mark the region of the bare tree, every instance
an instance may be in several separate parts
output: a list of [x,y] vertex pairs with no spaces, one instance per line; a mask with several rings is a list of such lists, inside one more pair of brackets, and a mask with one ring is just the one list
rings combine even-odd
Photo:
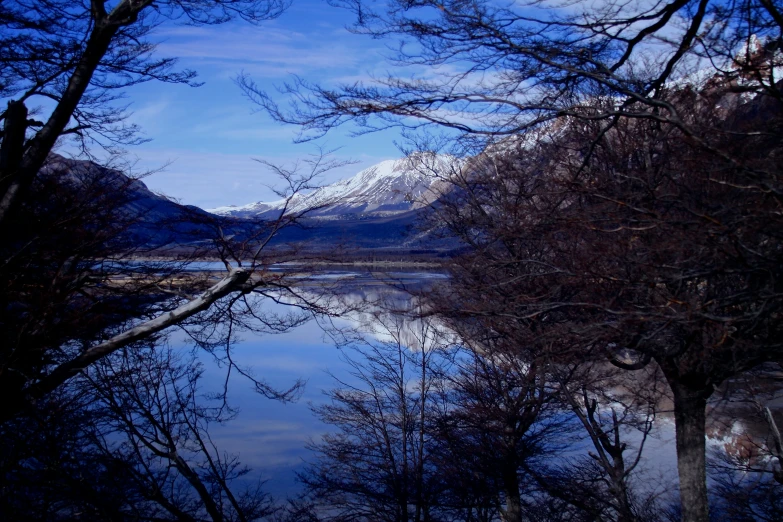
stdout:
[[442,475],[432,459],[434,440],[433,412],[435,407],[439,367],[442,363],[437,332],[431,322],[410,315],[394,314],[384,311],[374,314],[377,339],[364,335],[360,344],[352,346],[357,356],[343,355],[351,369],[350,377],[336,380],[340,387],[326,393],[331,402],[312,408],[321,420],[337,428],[337,432],[324,435],[322,441],[310,444],[317,457],[300,476],[306,493],[323,520],[344,520],[433,521],[442,519],[441,492]]
[[503,521],[516,522],[529,518],[537,511],[541,492],[532,470],[541,469],[549,458],[561,452],[573,434],[574,427],[563,413],[552,371],[547,362],[517,346],[511,347],[504,336],[498,336],[479,321],[462,330],[453,322],[448,323],[457,330],[464,347],[451,355],[457,370],[449,377],[448,402],[452,407],[442,416],[440,436],[449,456],[443,463],[453,468],[457,479],[479,482],[478,486],[489,485],[476,507],[476,516],[491,502]]
[[[686,520],[707,520],[707,501],[704,434],[706,401],[727,378],[779,357],[777,309],[781,304],[775,287],[779,239],[777,218],[779,167],[768,159],[777,155],[778,102],[763,94],[747,99],[720,82],[698,92],[690,87],[670,90],[666,102],[677,106],[691,129],[701,129],[700,139],[695,141],[679,127],[639,119],[621,118],[607,131],[602,121],[562,120],[494,146],[466,163],[464,170],[451,177],[453,187],[433,204],[434,225],[444,227],[470,249],[450,266],[455,283],[443,291],[444,313],[480,324],[499,337],[537,353],[549,353],[554,362],[608,358],[613,364],[632,371],[656,361],[673,391],[683,512]],[[721,154],[703,148],[705,139]],[[605,107],[595,99],[599,114]]]
[[[364,133],[392,126],[415,130],[423,126],[447,127],[459,134],[496,141],[498,137],[509,136],[562,116],[603,120],[605,129],[621,118],[640,118],[669,123],[689,134],[691,128],[680,107],[667,100],[666,92],[676,82],[707,80],[714,73],[743,92],[765,94],[780,101],[780,85],[775,68],[780,65],[781,9],[776,1],[746,0],[729,4],[707,0],[682,0],[628,3],[612,1],[580,6],[569,2],[542,2],[432,1],[378,3],[365,0],[337,0],[331,3],[355,14],[353,31],[389,41],[393,71],[371,81],[325,88],[298,77],[280,89],[289,95],[294,107],[279,105],[271,95],[259,90],[249,77],[240,78],[246,92],[280,121],[302,125],[304,139],[321,134],[348,121],[357,122]],[[615,102],[597,110],[591,105],[594,98],[611,99]]]
[[209,426],[230,421],[234,412],[220,399],[210,401],[200,393],[202,368],[191,355],[186,359],[170,349],[152,346],[142,350],[123,350],[104,360],[86,375],[90,387],[87,393],[93,396],[96,418],[95,445],[105,458],[126,470],[130,483],[146,501],[167,512],[170,518],[209,519],[216,521],[243,521],[256,520],[271,514],[275,511],[270,499],[261,492],[258,485],[242,488],[237,485],[249,469],[241,465],[237,456],[221,452],[210,437]]
[[[326,88],[297,79],[281,89],[293,99],[293,110],[284,109],[246,78],[241,79],[247,93],[280,121],[302,126],[304,140],[348,121],[358,122],[366,132],[397,125],[411,131],[424,126],[444,127],[480,150],[491,144],[484,158],[467,167],[467,179],[459,187],[468,210],[451,215],[445,222],[478,253],[454,274],[471,278],[487,295],[473,300],[472,314],[516,316],[527,330],[534,323],[545,339],[568,339],[574,329],[541,328],[545,322],[571,321],[596,324],[604,333],[558,344],[558,350],[590,350],[599,346],[627,349],[625,368],[641,367],[655,357],[674,390],[683,517],[687,520],[708,520],[704,446],[704,407],[714,388],[730,376],[778,355],[776,309],[774,250],[780,239],[772,227],[781,190],[779,167],[762,159],[774,157],[780,134],[780,67],[781,9],[776,3],[751,1],[728,4],[708,2],[603,3],[583,9],[569,5],[560,10],[539,3],[499,5],[490,2],[338,3],[356,13],[356,31],[398,41],[396,63],[428,68],[426,79],[387,76],[372,83]],[[527,171],[527,178],[494,183],[493,176],[507,177],[514,169]],[[520,151],[511,162],[491,158],[516,147]],[[509,300],[524,304],[519,312],[498,309]],[[491,278],[486,273],[485,257],[498,262]],[[591,283],[589,294],[580,293],[578,281]],[[502,334],[513,336],[513,320]],[[605,183],[590,175],[602,170]],[[470,170],[486,169],[479,180]]]
[[[2,149],[0,212],[0,225],[18,203],[47,159],[57,140],[65,134],[80,137],[84,146],[93,138],[108,144],[134,141],[134,128],[121,125],[125,112],[112,107],[111,102],[118,98],[117,90],[145,81],[158,80],[176,83],[192,83],[193,72],[173,72],[173,59],[153,59],[154,45],[145,39],[162,20],[183,18],[190,24],[216,24],[239,18],[255,23],[278,16],[288,4],[274,0],[221,1],[208,3],[197,1],[122,1],[38,2],[33,0],[3,4],[3,37],[7,44],[0,59],[3,70],[5,96],[11,98],[8,110],[2,113],[5,126]],[[44,122],[36,123],[40,128],[27,140],[28,119],[26,101],[42,97],[54,101],[54,107]]]
[[3,424],[1,428],[7,445],[2,457],[3,472],[0,512],[8,519],[67,520],[87,518],[94,520],[258,520],[276,512],[272,499],[247,475],[250,470],[239,462],[238,457],[221,451],[210,436],[210,427],[230,421],[235,414],[219,394],[207,398],[201,378],[203,369],[190,352],[163,347],[155,342],[117,352],[41,401],[36,409]]
[[573,411],[587,438],[587,454],[569,458],[562,464],[555,466],[551,473],[541,475],[540,483],[549,494],[564,501],[575,508],[577,513],[595,520],[638,521],[663,520],[662,507],[656,498],[667,491],[660,489],[665,483],[653,488],[651,484],[640,484],[637,471],[647,456],[644,451],[648,438],[652,436],[656,415],[668,398],[665,381],[658,368],[650,368],[630,375],[604,362],[590,364],[580,363],[562,369],[558,374],[562,380],[560,391],[562,399]]
[[[267,247],[280,229],[295,224],[300,216],[285,214],[270,222],[251,224],[226,224],[202,214],[181,218],[203,220],[190,226],[202,227],[204,235],[213,235],[215,246],[175,251],[164,261],[148,261],[148,256],[167,256],[167,250],[133,241],[133,230],[145,219],[146,209],[134,210],[136,188],[133,180],[118,173],[92,165],[62,160],[64,166],[43,176],[18,216],[10,221],[21,225],[2,248],[5,262],[1,268],[5,285],[2,296],[7,312],[0,322],[8,342],[4,348],[1,370],[8,395],[19,397],[4,409],[6,418],[46,395],[102,357],[142,339],[154,338],[167,328],[181,324],[205,348],[229,363],[231,334],[244,328],[264,332],[281,332],[311,317],[304,311],[330,313],[331,302],[302,295],[288,275],[270,269],[273,263],[292,259],[298,252],[279,250],[271,254]],[[303,174],[288,172],[288,198],[334,162],[319,155],[305,163],[311,170]],[[214,272],[190,273],[184,271],[189,261],[204,255],[218,256],[226,268],[227,275],[216,282]],[[275,316],[262,312],[264,298],[281,302],[284,294],[300,311]],[[273,396],[274,391],[256,380],[259,390]],[[159,232],[166,223],[156,222]],[[74,184],[63,183],[70,176]]]
[[[9,99],[8,109],[0,114],[4,124],[0,154],[0,228],[9,240],[2,249],[5,284],[4,305],[16,311],[32,305],[21,297],[27,294],[29,278],[40,278],[33,287],[55,296],[63,311],[95,314],[89,307],[74,307],[75,302],[96,302],[96,296],[119,289],[120,265],[130,276],[124,280],[137,283],[132,293],[140,297],[164,279],[147,270],[143,284],[128,269],[132,246],[118,247],[116,239],[132,220],[120,214],[127,209],[131,180],[124,187],[103,185],[100,204],[70,196],[75,217],[89,215],[89,223],[61,214],[57,217],[32,207],[42,202],[31,192],[43,168],[51,186],[67,186],[78,167],[49,155],[60,137],[75,136],[88,156],[93,142],[108,148],[137,141],[136,129],[123,123],[126,112],[115,103],[124,88],[151,80],[195,85],[193,71],[175,72],[173,59],[154,57],[155,47],[147,38],[165,20],[182,20],[189,24],[219,24],[237,17],[254,24],[278,16],[289,4],[275,0],[138,2],[128,0],[79,2],[24,0],[4,3],[0,11],[0,38],[4,43],[0,58],[3,96]],[[34,402],[103,356],[132,342],[149,337],[196,314],[235,291],[249,292],[268,283],[261,277],[249,277],[259,265],[260,251],[285,221],[280,220],[252,238],[254,250],[246,253],[245,264],[226,262],[226,276],[198,296],[182,294],[166,300],[165,313],[156,316],[154,306],[113,319],[111,335],[73,331],[69,340],[62,317],[56,317],[64,337],[47,339],[38,346],[29,346],[31,331],[47,336],[56,314],[29,309],[19,330],[8,317],[9,337],[19,344],[8,349],[0,369],[6,382],[16,382],[17,395]],[[53,272],[42,273],[43,264],[28,262],[52,248],[59,249],[59,266],[50,266]],[[53,109],[33,115],[46,121],[29,120],[27,104],[46,99]],[[96,240],[73,246],[63,239],[72,233],[71,240],[96,232],[101,241],[114,238],[105,248]],[[101,264],[113,267],[108,274],[93,270],[103,259],[119,259],[123,262]],[[120,331],[117,326],[134,315],[148,319]],[[41,227],[60,239],[58,244],[41,240]],[[30,212],[39,220],[51,220],[44,226],[35,228]],[[290,179],[300,189],[307,183]],[[122,194],[109,196],[110,188]],[[236,261],[229,255],[222,256],[228,261]],[[39,323],[24,327],[30,321]]]

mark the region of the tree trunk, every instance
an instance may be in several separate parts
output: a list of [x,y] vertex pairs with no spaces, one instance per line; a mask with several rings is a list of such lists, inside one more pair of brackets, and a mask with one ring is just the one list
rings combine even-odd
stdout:
[[674,406],[676,426],[676,442],[682,514],[682,522],[708,522],[709,518],[708,502],[706,480],[705,435],[706,400],[709,395],[705,390],[688,388],[679,382],[670,382],[674,396]]
[[[115,25],[97,24],[90,35],[87,45],[69,80],[68,85],[57,105],[45,125],[28,144],[24,156],[16,161],[16,165],[12,166],[12,176],[0,197],[0,225],[4,221],[18,203],[21,196],[30,185],[47,158],[53,147],[71,119],[101,60],[106,53],[119,27]],[[7,151],[6,154],[19,155],[21,151]]]
[[169,457],[179,472],[191,485],[196,491],[199,497],[203,503],[206,510],[214,522],[222,522],[225,518],[205,485],[198,476],[198,475],[178,453],[174,450]]
[[[521,503],[519,488],[519,480],[516,466],[506,463],[502,472],[502,476],[504,492],[506,499],[506,507],[502,517],[504,522],[522,522]],[[516,462],[512,457],[511,462]]]
[[25,135],[27,127],[28,110],[22,101],[9,101],[7,107],[3,132],[2,146],[0,146],[0,199],[4,199],[5,193],[12,184],[16,177],[16,172],[23,156]]
[[636,521],[629,497],[627,484],[623,478],[619,478],[613,477],[613,485],[614,491],[617,501],[617,522],[631,522]]

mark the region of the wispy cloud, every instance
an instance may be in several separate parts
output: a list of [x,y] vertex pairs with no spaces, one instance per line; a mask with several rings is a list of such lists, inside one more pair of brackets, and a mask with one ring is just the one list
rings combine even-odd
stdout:
[[251,154],[234,154],[196,151],[184,149],[158,149],[146,148],[137,152],[139,156],[139,167],[150,169],[164,169],[143,180],[150,189],[175,198],[183,203],[208,208],[231,204],[241,204],[257,200],[272,198],[274,194],[265,186],[276,182],[260,164],[254,160]]
[[131,106],[132,115],[127,119],[129,123],[137,124],[148,132],[153,132],[159,125],[161,121],[161,117],[170,106],[170,102],[166,99],[147,103],[137,106]]
[[318,70],[331,70],[352,69],[361,64],[366,54],[365,50],[350,46],[336,38],[326,45],[313,35],[275,28],[262,29],[242,27],[231,31],[210,31],[210,27],[184,31],[180,27],[165,32],[159,50],[162,55],[178,57],[186,63],[192,62],[211,65],[234,74],[240,69],[270,77],[278,77],[290,74],[309,74]]
[[[349,20],[345,11],[331,8],[321,1],[304,0],[295,4],[281,18],[255,26],[237,22],[216,26],[196,27],[171,24],[161,26],[156,35],[159,56],[179,58],[179,67],[195,69],[204,85],[199,88],[151,82],[129,89],[132,114],[130,121],[139,125],[152,142],[130,150],[139,160],[138,169],[156,169],[164,165],[166,169],[144,180],[151,188],[184,202],[206,208],[230,205],[239,205],[278,198],[266,185],[278,183],[253,157],[287,165],[313,152],[316,147],[292,143],[300,130],[297,126],[279,125],[249,102],[232,80],[243,70],[264,88],[274,93],[274,86],[294,73],[319,84],[332,85],[339,79],[347,81],[370,78],[369,73],[383,73],[383,43],[348,33],[343,27]],[[399,156],[391,132],[354,138],[350,136],[351,124],[336,129],[319,142],[327,149],[342,147],[337,154],[344,159],[358,159],[361,163],[326,174],[321,181],[325,184],[347,177],[382,160]]]

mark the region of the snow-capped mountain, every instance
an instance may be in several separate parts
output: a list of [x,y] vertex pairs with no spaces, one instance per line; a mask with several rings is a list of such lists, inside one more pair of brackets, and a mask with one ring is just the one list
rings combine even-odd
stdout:
[[436,181],[448,176],[451,170],[458,167],[458,161],[450,157],[431,154],[417,154],[398,160],[387,160],[362,171],[350,178],[317,189],[307,194],[296,194],[290,198],[271,202],[257,202],[242,206],[219,207],[208,211],[215,214],[242,218],[275,217],[283,210],[290,215],[306,213],[308,217],[329,218],[360,214],[367,217],[392,216],[413,210],[421,206],[422,201],[430,199],[428,195]]

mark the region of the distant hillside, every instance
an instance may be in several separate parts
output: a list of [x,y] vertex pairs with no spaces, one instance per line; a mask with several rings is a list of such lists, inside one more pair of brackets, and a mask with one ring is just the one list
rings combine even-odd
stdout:
[[199,245],[208,245],[219,233],[239,239],[252,235],[262,223],[277,219],[285,207],[287,215],[300,216],[296,224],[279,231],[269,246],[297,243],[309,251],[329,251],[338,246],[357,251],[410,252],[440,254],[454,246],[419,233],[416,226],[423,210],[422,200],[435,199],[434,187],[438,180],[457,164],[452,158],[434,155],[416,159],[417,168],[411,168],[411,159],[385,161],[360,172],[353,177],[292,198],[286,207],[285,201],[255,203],[239,207],[222,207],[208,212],[194,206],[182,205],[152,191],[140,180],[131,178],[118,170],[102,166],[90,161],[69,159],[54,154],[39,175],[51,183],[67,185],[70,189],[87,193],[117,192],[117,200],[130,225],[124,233],[126,239],[137,245],[152,248],[171,246],[189,249]]
[[416,226],[426,201],[436,200],[439,181],[449,176],[452,169],[459,169],[461,163],[453,157],[430,154],[418,154],[401,160],[388,160],[363,170],[352,177],[320,188],[306,194],[297,194],[287,200],[253,203],[246,205],[214,208],[208,211],[220,216],[238,218],[249,221],[275,219],[284,211],[286,215],[301,216],[300,225],[281,230],[273,243],[300,243],[310,249],[323,250],[339,245],[351,248],[392,251],[437,251],[448,250],[450,246],[417,234]]
[[216,224],[219,218],[197,207],[179,204],[163,196],[154,193],[140,180],[131,178],[118,170],[104,167],[91,161],[69,159],[53,153],[39,174],[42,179],[48,179],[60,184],[66,185],[71,189],[88,193],[105,193],[112,192],[118,195],[116,200],[120,206],[130,225],[125,232],[126,238],[134,243],[148,247],[155,247],[173,244],[187,245],[211,239],[215,236]]

